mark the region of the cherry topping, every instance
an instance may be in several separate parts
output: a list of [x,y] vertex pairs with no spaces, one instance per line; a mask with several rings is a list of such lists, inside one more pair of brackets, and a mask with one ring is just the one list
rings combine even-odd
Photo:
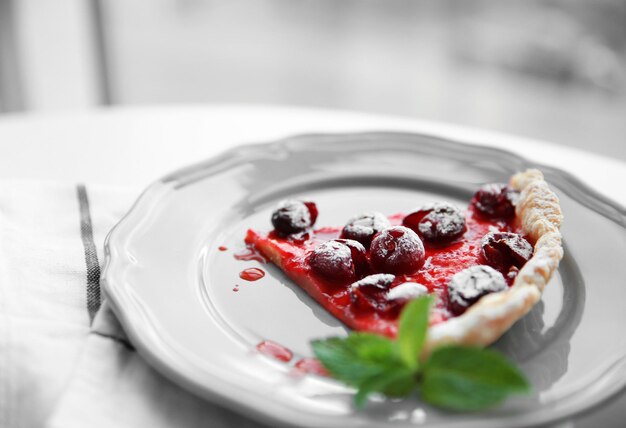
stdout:
[[478,212],[489,218],[500,218],[504,219],[513,217],[515,213],[515,205],[520,193],[503,184],[488,184],[481,187],[475,194],[471,202]]
[[350,219],[343,229],[341,235],[342,238],[346,238],[358,241],[368,249],[375,234],[390,226],[391,225],[388,219],[382,214],[378,212],[366,212]]
[[465,312],[467,308],[474,304],[482,297],[488,294],[505,290],[508,288],[506,281],[502,274],[489,266],[481,265],[477,265],[466,269],[454,275],[448,284],[449,302],[449,308],[455,315],[459,315]]
[[278,207],[272,214],[271,221],[276,231],[281,235],[285,236],[302,232],[311,227],[315,222],[318,215],[318,211],[315,203],[295,200],[288,200],[280,203]]
[[378,271],[397,274],[410,274],[416,271],[424,264],[425,252],[422,242],[416,233],[412,230],[403,226],[395,226],[383,230],[374,237],[371,244],[370,249],[371,262]]
[[369,264],[367,259],[366,250],[364,246],[360,242],[350,239],[336,239],[335,241],[343,244],[349,247],[350,249],[355,271],[357,277],[360,278],[367,274],[369,269]]
[[309,257],[309,263],[313,271],[317,274],[329,280],[337,282],[344,282],[353,281],[359,277],[366,271],[367,267],[366,250],[359,242],[351,240],[335,240],[322,243],[313,251]]
[[393,274],[372,274],[354,283],[350,287],[350,295],[353,305],[357,308],[363,310],[373,310],[384,311],[387,300],[386,296],[389,289],[395,278]]
[[303,201],[304,205],[308,208],[311,218],[311,225],[315,224],[316,221],[319,213],[318,209],[315,203],[311,201]]
[[532,257],[533,251],[533,247],[528,241],[518,234],[505,232],[490,232],[483,237],[481,243],[483,256],[488,265],[503,272],[508,272],[513,267],[520,268]]
[[428,290],[424,285],[413,282],[405,282],[392,288],[391,286],[396,277],[391,274],[374,274],[366,277],[361,280],[354,283],[350,286],[350,295],[353,307],[361,311],[371,312],[375,311],[384,316],[397,316],[404,305],[409,301],[423,295],[428,294]]
[[457,238],[463,234],[465,230],[465,218],[461,210],[449,203],[436,203],[427,205],[408,215],[403,219],[403,225],[411,229],[419,234],[421,238],[430,243],[447,243]]

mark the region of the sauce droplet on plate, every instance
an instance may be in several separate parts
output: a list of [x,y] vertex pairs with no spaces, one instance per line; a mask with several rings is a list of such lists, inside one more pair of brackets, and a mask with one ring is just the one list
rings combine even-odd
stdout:
[[236,260],[245,261],[257,261],[261,263],[267,263],[267,259],[262,255],[255,249],[250,247],[248,247],[243,250],[239,252],[234,254],[233,256]]
[[318,375],[323,376],[329,376],[329,373],[319,360],[316,358],[303,358],[296,362],[294,366],[298,371],[305,373],[309,373]]
[[219,246],[218,249],[220,251],[226,251],[229,249],[225,246]]
[[266,273],[262,270],[258,268],[249,268],[242,271],[241,271],[239,275],[241,279],[248,281],[256,281],[264,277]]
[[259,352],[265,355],[276,359],[284,362],[288,362],[293,358],[293,353],[287,348],[271,341],[266,340],[258,344],[256,348]]

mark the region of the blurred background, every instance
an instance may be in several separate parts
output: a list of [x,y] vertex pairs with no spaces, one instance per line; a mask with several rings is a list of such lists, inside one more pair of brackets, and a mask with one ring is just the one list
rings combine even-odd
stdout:
[[105,105],[146,105],[178,103],[259,103],[355,110],[456,123],[512,133],[581,148],[626,160],[626,0],[513,0],[505,2],[486,0],[45,0],[0,0],[0,115],[15,112],[52,112],[90,108]]

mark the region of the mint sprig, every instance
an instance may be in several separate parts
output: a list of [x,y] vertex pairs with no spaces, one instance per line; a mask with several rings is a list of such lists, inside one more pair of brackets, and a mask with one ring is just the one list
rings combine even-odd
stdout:
[[424,297],[416,299],[406,306],[401,315],[399,322],[398,336],[396,344],[402,359],[407,367],[416,370],[419,368],[418,359],[421,350],[425,341],[428,327],[429,317],[429,310],[432,303],[432,299],[429,295]]
[[352,333],[346,338],[331,338],[312,342],[312,347],[317,358],[334,377],[358,390],[353,400],[358,408],[364,406],[370,393],[381,393],[391,397],[406,397],[418,389],[422,400],[435,406],[460,411],[473,411],[491,407],[501,402],[510,394],[530,393],[531,387],[519,369],[502,355],[490,349],[452,345],[436,348],[425,361],[420,361],[419,356],[425,342],[428,327],[429,311],[433,299],[428,296],[414,300],[407,305],[400,316],[398,334],[396,340],[369,333]]

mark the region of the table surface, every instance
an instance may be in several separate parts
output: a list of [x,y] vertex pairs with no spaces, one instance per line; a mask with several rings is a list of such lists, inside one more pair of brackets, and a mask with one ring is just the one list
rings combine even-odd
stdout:
[[[149,184],[172,170],[203,160],[239,143],[264,142],[295,134],[308,133],[374,131],[404,131],[435,134],[466,142],[502,148],[522,155],[529,159],[555,166],[572,173],[588,184],[626,206],[626,192],[622,191],[620,184],[626,182],[626,163],[586,152],[543,142],[445,124],[341,111],[255,105],[217,105],[213,106],[188,106],[117,108],[46,115],[8,115],[0,117],[0,178],[74,181],[136,188],[138,193]],[[575,427],[618,426],[626,413],[626,394],[572,423]]]

